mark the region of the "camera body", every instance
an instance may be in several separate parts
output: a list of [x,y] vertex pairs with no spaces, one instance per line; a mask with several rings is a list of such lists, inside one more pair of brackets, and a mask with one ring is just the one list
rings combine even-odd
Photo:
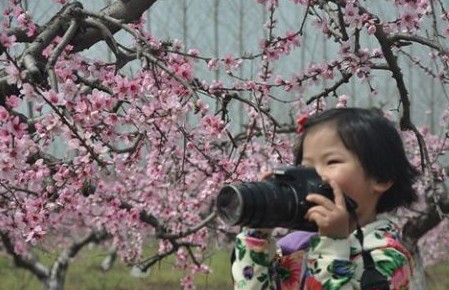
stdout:
[[[234,185],[232,184],[226,185],[219,191],[216,202],[218,216],[227,224],[231,226],[239,225],[254,228],[271,228],[280,227],[308,231],[317,231],[317,227],[315,223],[305,220],[305,213],[314,205],[306,200],[306,196],[310,193],[314,193],[321,194],[333,201],[334,195],[331,187],[322,181],[315,169],[307,167],[303,167],[287,166],[274,169],[270,178],[259,182],[245,182]],[[346,202],[347,206],[356,206],[354,201],[346,197]]]

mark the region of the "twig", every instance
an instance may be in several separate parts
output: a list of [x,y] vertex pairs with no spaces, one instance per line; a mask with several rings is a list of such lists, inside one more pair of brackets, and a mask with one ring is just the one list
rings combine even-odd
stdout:
[[342,76],[342,78],[333,85],[330,87],[326,88],[320,93],[312,97],[307,100],[306,104],[310,104],[315,101],[319,100],[319,99],[328,95],[332,92],[335,92],[339,87],[345,83],[347,83],[352,76],[352,73],[343,73]]
[[47,62],[46,69],[49,75],[50,80],[50,84],[54,91],[58,93],[58,84],[56,75],[54,71],[54,66],[58,58],[61,54],[70,41],[76,33],[79,26],[77,19],[71,19],[70,25],[68,29],[64,35],[61,40],[53,51]]

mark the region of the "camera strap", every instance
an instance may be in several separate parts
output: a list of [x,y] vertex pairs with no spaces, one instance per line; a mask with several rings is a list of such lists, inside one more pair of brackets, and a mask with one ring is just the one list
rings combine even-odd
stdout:
[[381,273],[375,268],[375,264],[370,252],[364,249],[364,237],[363,232],[360,226],[354,207],[349,207],[348,210],[352,218],[356,224],[356,236],[361,246],[361,251],[363,261],[363,265],[364,269],[361,279],[361,290],[390,290],[388,279]]

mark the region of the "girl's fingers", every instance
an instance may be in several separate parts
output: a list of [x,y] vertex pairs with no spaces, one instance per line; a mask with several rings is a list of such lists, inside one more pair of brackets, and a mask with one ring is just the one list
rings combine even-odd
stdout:
[[266,172],[262,172],[259,177],[260,180],[264,180],[269,178],[274,174],[270,171]]
[[331,180],[329,184],[332,187],[334,195],[334,202],[337,207],[341,208],[346,209],[346,206],[344,194],[339,186],[335,181]]
[[325,236],[337,238],[343,238],[349,236],[349,218],[346,207],[345,197],[339,185],[335,182],[332,181],[328,184],[332,187],[334,194],[334,199],[330,199],[323,195],[314,193],[307,195],[306,200],[312,203],[314,205],[306,212],[305,219],[316,223],[318,227],[319,233],[321,236]]
[[331,200],[324,196],[320,194],[311,193],[306,196],[306,200],[314,204],[322,206],[327,209],[330,210],[331,210],[336,207],[335,206],[335,205]]
[[320,206],[317,206],[310,208],[307,212],[304,219],[315,222],[318,224],[319,224],[319,220],[325,219],[327,210],[323,208]]

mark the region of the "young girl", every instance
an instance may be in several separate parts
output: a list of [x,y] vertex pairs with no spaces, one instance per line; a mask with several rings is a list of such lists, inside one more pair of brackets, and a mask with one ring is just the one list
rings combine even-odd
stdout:
[[[249,289],[253,290],[272,289],[292,290],[305,289],[409,289],[412,270],[411,256],[400,242],[400,230],[387,213],[393,211],[399,207],[409,205],[418,198],[412,187],[417,173],[407,159],[400,136],[391,122],[383,116],[380,110],[355,108],[339,108],[328,110],[307,120],[303,127],[295,153],[297,166],[314,167],[322,179],[332,187],[334,194],[334,200],[330,200],[322,195],[311,193],[306,198],[315,205],[307,211],[305,218],[316,223],[319,229],[318,233],[294,232],[279,240],[276,246],[268,229],[245,229],[237,236],[234,260],[232,266],[234,289]],[[346,207],[345,195],[353,199],[359,205],[352,216]]]

